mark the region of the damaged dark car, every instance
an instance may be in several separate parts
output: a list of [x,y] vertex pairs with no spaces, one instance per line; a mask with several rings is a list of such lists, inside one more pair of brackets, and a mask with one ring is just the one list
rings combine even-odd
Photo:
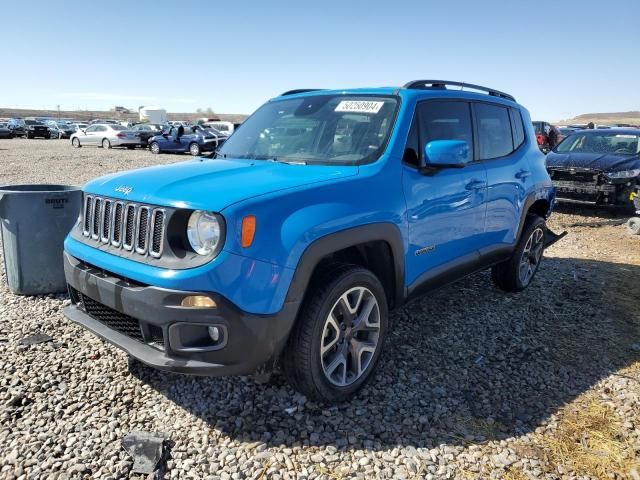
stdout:
[[546,156],[546,166],[553,183],[557,190],[557,199],[584,202],[599,205],[630,205],[630,196],[640,184],[640,131],[636,129],[580,130],[569,136]]

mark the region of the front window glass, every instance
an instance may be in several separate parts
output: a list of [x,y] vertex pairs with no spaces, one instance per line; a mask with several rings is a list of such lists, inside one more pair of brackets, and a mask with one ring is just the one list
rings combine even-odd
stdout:
[[557,146],[555,151],[559,153],[587,153],[608,154],[631,155],[636,155],[640,153],[639,135],[631,134],[599,133],[598,134],[586,133],[583,134],[575,133]]
[[334,164],[357,164],[373,161],[381,155],[390,135],[398,101],[395,97],[328,95],[318,95],[269,102],[263,106],[243,124],[243,128],[227,140],[218,153],[234,158],[245,158],[294,162]]

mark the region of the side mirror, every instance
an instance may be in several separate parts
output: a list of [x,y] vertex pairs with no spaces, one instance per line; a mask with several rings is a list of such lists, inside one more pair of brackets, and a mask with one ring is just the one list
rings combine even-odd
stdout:
[[429,169],[454,168],[463,168],[470,160],[470,149],[467,141],[455,140],[435,140],[426,144],[424,152],[424,163],[423,168]]

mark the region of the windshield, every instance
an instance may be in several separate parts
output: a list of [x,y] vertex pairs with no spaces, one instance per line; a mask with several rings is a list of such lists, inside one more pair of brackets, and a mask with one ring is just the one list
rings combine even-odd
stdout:
[[228,157],[311,163],[359,164],[373,161],[381,155],[390,134],[398,102],[396,97],[328,95],[319,95],[275,101],[265,104],[243,123],[243,127],[226,141],[218,153]]
[[110,124],[106,126],[110,127],[112,130],[121,131],[126,130],[126,127],[125,127],[121,125],[114,124]]
[[637,155],[640,151],[640,144],[638,140],[639,135],[629,134],[617,134],[608,132],[599,134],[587,133],[575,133],[558,145],[555,151],[559,153],[591,153],[606,154]]
[[41,125],[41,123],[37,121],[33,120],[25,120],[25,124],[28,125]]

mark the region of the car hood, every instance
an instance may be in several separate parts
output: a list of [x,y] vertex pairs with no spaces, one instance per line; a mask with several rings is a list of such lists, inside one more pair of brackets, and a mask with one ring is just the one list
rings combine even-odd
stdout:
[[218,212],[235,203],[249,198],[282,190],[357,175],[358,166],[340,166],[294,165],[261,160],[205,159],[196,160],[169,165],[164,165],[117,173],[95,179],[85,185],[84,190],[89,193],[131,201],[180,208],[204,209]]
[[546,164],[548,168],[560,167],[563,168],[574,168],[589,169],[607,172],[612,172],[636,169],[640,168],[640,156],[635,156],[612,154],[580,153],[562,153],[550,152],[546,158]]

